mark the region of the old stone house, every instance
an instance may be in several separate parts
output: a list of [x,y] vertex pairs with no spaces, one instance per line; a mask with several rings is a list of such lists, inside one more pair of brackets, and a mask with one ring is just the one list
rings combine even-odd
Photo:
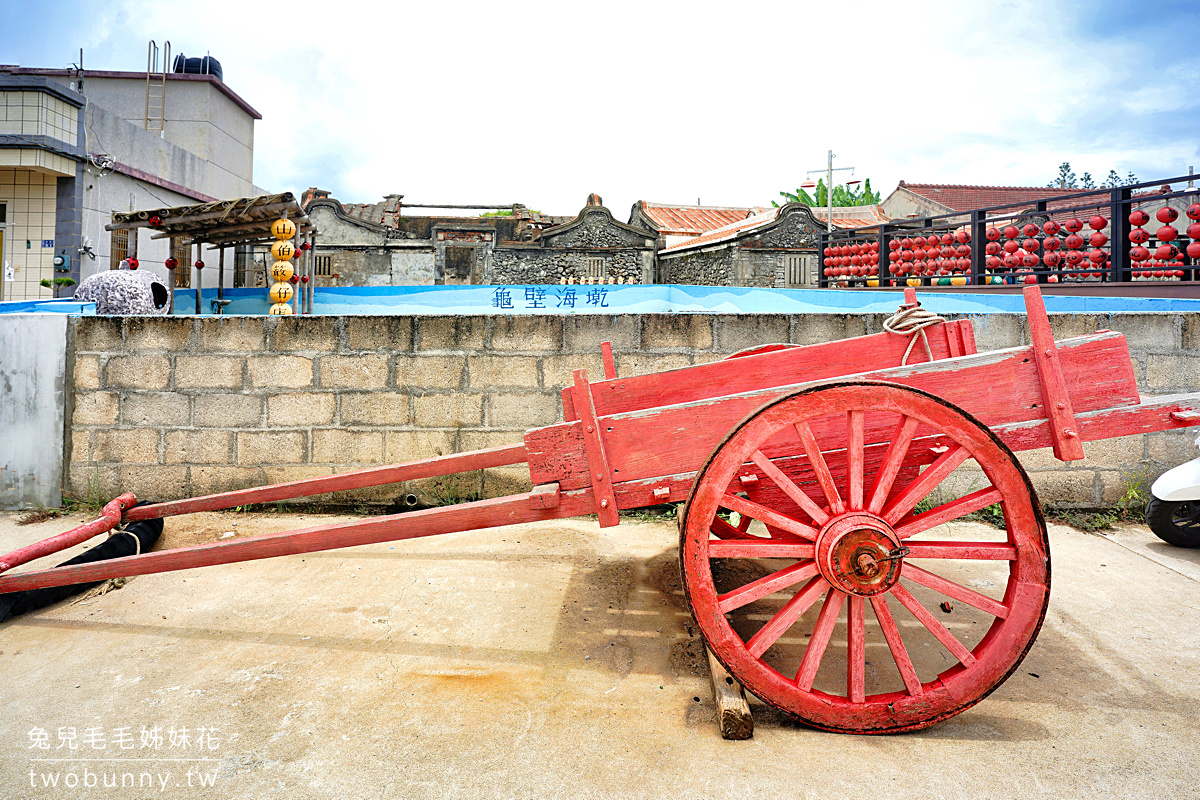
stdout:
[[[827,211],[792,202],[783,207],[766,210],[662,249],[658,252],[657,281],[663,283],[791,288],[817,285],[818,237],[828,227]],[[887,221],[876,206],[833,208],[832,224],[836,228],[860,228]]]
[[402,195],[389,195],[380,204],[344,205],[320,189],[309,189],[303,197],[303,206],[320,233],[314,253],[317,276],[344,285],[431,285],[539,283],[556,284],[566,279],[638,283],[653,282],[655,233],[616,221],[594,193],[576,217],[552,217],[515,205],[505,215],[462,217],[405,215]]

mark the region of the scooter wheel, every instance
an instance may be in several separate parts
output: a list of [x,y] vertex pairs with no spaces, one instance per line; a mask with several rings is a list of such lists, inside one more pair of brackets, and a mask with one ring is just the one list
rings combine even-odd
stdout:
[[1154,534],[1167,543],[1184,548],[1200,548],[1200,502],[1190,501],[1173,502],[1152,498],[1146,507],[1145,518],[1148,525]]

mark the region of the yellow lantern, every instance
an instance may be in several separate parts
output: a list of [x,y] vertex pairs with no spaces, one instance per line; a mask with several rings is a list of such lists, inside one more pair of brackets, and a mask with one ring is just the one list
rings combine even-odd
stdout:
[[290,241],[281,240],[272,244],[271,249],[271,253],[277,261],[285,261],[292,258],[295,252],[295,248]]
[[289,240],[295,235],[296,227],[294,223],[286,219],[279,219],[274,222],[271,227],[271,233],[276,239],[283,240]]
[[868,279],[866,283],[868,287],[874,288],[879,286],[879,279]]
[[293,297],[293,288],[287,283],[279,282],[272,285],[270,290],[269,297],[276,303],[286,303]]
[[283,302],[274,304],[270,307],[269,312],[270,315],[292,315],[293,311],[291,307],[288,303],[281,303]]
[[273,281],[287,283],[295,272],[290,261],[279,260],[274,263],[271,270],[271,274]]
[[909,278],[906,282],[908,286],[916,287],[924,285],[922,279],[918,278]]
[[950,283],[954,286],[963,286],[967,285],[967,278],[963,276],[956,276],[951,278]]

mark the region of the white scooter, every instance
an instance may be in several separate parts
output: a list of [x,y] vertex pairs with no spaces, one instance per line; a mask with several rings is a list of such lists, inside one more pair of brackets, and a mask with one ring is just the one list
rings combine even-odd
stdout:
[[[1173,545],[1190,548],[1200,548],[1200,457],[1168,470],[1154,482],[1151,488],[1152,498],[1147,505],[1145,516],[1147,524],[1159,538]],[[1195,440],[1200,447],[1200,435]]]

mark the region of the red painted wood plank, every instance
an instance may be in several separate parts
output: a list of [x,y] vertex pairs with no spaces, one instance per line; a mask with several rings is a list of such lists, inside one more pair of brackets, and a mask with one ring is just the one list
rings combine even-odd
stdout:
[[469,530],[589,514],[596,510],[591,489],[563,493],[556,508],[535,508],[529,493],[332,525],[321,526],[298,531],[280,532],[149,553],[87,564],[75,565],[0,577],[0,593],[105,580],[110,578],[154,573],[408,539]]
[[[593,399],[598,414],[602,416],[701,400],[709,398],[841,376],[851,371],[866,372],[900,364],[908,343],[908,338],[882,333],[831,342],[790,348],[644,375],[591,383]],[[938,334],[938,325],[927,330],[935,359],[945,359],[951,356],[946,337]],[[578,419],[570,388],[563,389],[564,419]]]
[[611,527],[620,523],[613,486],[613,476],[607,456],[604,440],[590,394],[585,370],[577,368],[574,372],[575,385],[574,390],[575,407],[580,416],[580,424],[589,475],[589,481],[597,499],[600,527]]
[[230,508],[242,505],[271,502],[339,491],[369,487],[422,478],[441,476],[487,468],[523,463],[527,460],[523,444],[515,444],[464,453],[443,456],[421,461],[390,465],[320,477],[138,507],[125,513],[125,521],[137,521],[189,513]]
[[1032,285],[1023,290],[1034,355],[1056,458],[1063,461],[1084,459],[1084,453],[1077,429],[1070,397],[1041,293],[1037,285]]
[[[770,400],[801,387],[790,385],[678,405],[604,416],[599,419],[615,481],[622,482],[695,471],[717,443],[735,424]],[[1023,347],[846,376],[857,380],[881,380],[917,387],[959,405],[990,426],[1045,418],[1043,399],[1031,348]],[[1063,340],[1058,347],[1075,411],[1089,411],[1137,404],[1139,397],[1124,337],[1114,332]],[[586,462],[578,421],[530,431],[524,437],[534,483],[560,481],[565,489],[590,485],[584,466]],[[844,423],[836,434],[813,429],[824,449],[845,446]],[[884,429],[868,429],[865,440],[870,443],[885,441],[893,426],[877,414]]]
[[[1075,414],[1075,419],[1081,439],[1085,441],[1096,441],[1109,438],[1191,427],[1198,423],[1173,418],[1172,413],[1181,411],[1200,412],[1200,392],[1170,395],[1142,397],[1138,405],[1103,409]],[[994,426],[993,430],[1014,452],[1052,446],[1052,436],[1046,419]]]

